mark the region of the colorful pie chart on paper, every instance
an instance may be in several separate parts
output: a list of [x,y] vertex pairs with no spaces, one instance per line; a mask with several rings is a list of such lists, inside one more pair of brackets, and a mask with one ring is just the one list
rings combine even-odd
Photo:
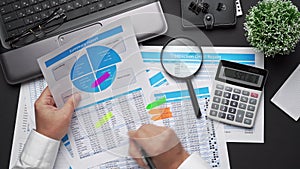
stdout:
[[109,78],[110,74],[107,72],[105,73],[94,82],[93,81],[92,88],[96,88],[98,86],[108,78]]
[[101,46],[94,46],[92,47],[86,48],[86,53],[79,57],[72,67],[70,75],[71,80],[75,87],[84,92],[92,93],[99,92],[103,91],[111,86],[115,79],[117,70],[117,64],[122,61],[119,55],[112,49],[107,47]]

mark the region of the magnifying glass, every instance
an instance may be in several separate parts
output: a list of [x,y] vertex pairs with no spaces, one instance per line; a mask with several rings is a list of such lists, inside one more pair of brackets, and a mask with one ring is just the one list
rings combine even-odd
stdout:
[[201,117],[201,112],[193,86],[191,80],[194,76],[200,69],[202,65],[203,61],[203,54],[202,49],[198,46],[196,42],[188,38],[184,37],[179,37],[177,38],[173,38],[166,43],[162,49],[161,54],[161,63],[163,68],[171,77],[184,80],[187,83],[188,89],[196,117],[199,118]]

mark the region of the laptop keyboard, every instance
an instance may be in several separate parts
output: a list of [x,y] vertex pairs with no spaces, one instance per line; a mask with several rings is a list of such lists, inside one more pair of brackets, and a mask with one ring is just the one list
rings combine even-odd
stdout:
[[67,17],[66,22],[70,21],[83,16],[91,14],[95,12],[101,11],[113,6],[121,4],[131,0],[0,0],[0,13],[8,34],[8,37],[12,37],[20,34],[25,31],[29,28],[38,23],[43,19],[47,18],[54,10],[60,7],[63,10]]

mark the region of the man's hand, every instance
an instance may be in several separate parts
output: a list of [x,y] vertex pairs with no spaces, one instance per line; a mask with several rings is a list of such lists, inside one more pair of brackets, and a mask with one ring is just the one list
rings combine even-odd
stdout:
[[184,149],[175,133],[172,129],[165,127],[161,127],[149,124],[141,127],[136,131],[131,131],[128,133],[130,138],[130,144],[129,153],[137,162],[142,168],[147,168],[147,166],[142,160],[139,146],[143,148],[152,159],[157,169],[177,169],[180,165],[189,155]]
[[38,100],[35,103],[36,128],[36,131],[39,133],[56,140],[60,140],[67,132],[71,119],[73,113],[81,98],[79,94],[75,94],[71,97],[68,100],[65,104],[60,110],[56,106],[53,98],[48,87],[42,92],[42,93]]

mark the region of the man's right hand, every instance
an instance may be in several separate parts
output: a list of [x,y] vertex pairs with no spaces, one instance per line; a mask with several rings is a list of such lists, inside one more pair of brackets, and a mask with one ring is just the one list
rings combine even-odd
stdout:
[[152,159],[157,169],[177,169],[184,160],[189,157],[189,154],[185,151],[180,142],[176,134],[172,129],[165,127],[156,126],[151,124],[141,126],[137,131],[130,131],[128,134],[130,138],[130,144],[129,153],[136,161],[142,168],[147,168],[147,166],[142,159],[142,155],[141,155],[139,146],[144,149],[147,153]]

